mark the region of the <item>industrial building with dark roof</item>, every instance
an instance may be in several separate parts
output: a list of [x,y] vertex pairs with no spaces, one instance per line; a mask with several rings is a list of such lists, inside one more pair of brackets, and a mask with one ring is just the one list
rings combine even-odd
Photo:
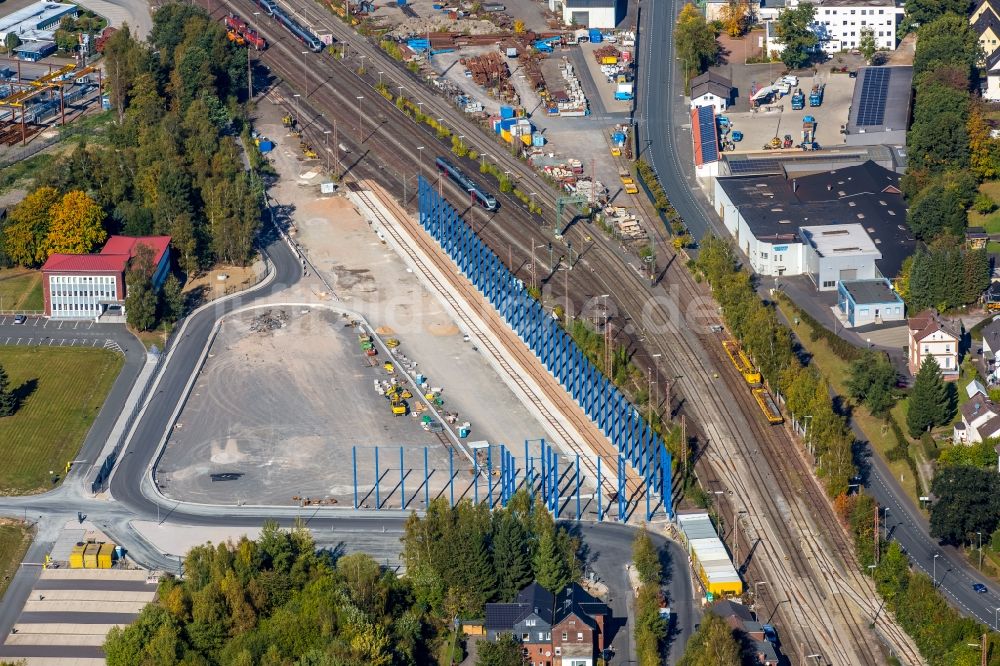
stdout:
[[[764,275],[810,275],[821,289],[835,289],[837,280],[875,279],[883,276],[891,279],[897,276],[904,260],[915,248],[916,242],[906,223],[906,205],[899,187],[899,175],[868,160],[864,164],[803,176],[789,177],[781,175],[742,177],[717,177],[714,199],[718,213],[757,273]],[[843,239],[851,241],[851,252],[834,246],[835,239],[826,239],[814,229],[839,225]],[[856,251],[867,244],[857,242],[857,226],[867,235],[874,250],[866,253]],[[818,276],[838,274],[836,279]],[[867,263],[858,263],[863,254]],[[803,236],[803,227],[810,232]]]

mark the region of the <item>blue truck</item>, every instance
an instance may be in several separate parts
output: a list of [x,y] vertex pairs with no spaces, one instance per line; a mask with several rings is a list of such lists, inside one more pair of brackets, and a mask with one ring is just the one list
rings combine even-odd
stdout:
[[818,84],[813,86],[813,88],[809,96],[809,107],[817,107],[821,106],[823,99],[825,84]]
[[793,110],[802,110],[805,105],[805,97],[801,90],[797,90],[791,97],[791,106]]

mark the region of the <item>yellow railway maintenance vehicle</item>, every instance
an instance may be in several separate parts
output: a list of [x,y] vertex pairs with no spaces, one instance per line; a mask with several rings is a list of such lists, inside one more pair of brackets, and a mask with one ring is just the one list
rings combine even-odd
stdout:
[[761,385],[762,378],[760,372],[756,370],[750,360],[742,350],[737,342],[732,340],[725,340],[722,344],[727,354],[738,371],[749,385],[755,387]]
[[783,422],[783,418],[779,409],[776,403],[768,391],[762,387],[757,387],[751,391],[758,405],[770,424],[779,424]]

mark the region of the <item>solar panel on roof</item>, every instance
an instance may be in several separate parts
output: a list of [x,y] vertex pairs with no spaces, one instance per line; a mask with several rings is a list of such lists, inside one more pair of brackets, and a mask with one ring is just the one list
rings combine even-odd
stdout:
[[698,108],[698,128],[701,147],[702,159],[703,163],[717,161],[719,157],[714,114],[712,107],[706,107]]
[[884,119],[887,99],[886,95],[888,88],[891,70],[887,68],[867,68],[863,79],[856,125],[860,127],[867,126],[879,126],[884,123]]

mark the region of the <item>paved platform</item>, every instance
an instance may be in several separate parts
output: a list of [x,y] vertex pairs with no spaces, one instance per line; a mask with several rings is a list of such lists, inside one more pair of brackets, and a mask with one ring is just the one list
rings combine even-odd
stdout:
[[[156,582],[148,582],[149,572],[142,570],[48,569],[43,572],[25,603],[12,631],[0,646],[0,660],[15,661],[24,660],[28,666],[95,666],[105,663],[102,646],[108,631],[115,626],[123,626],[133,621],[145,605],[153,601],[156,590]],[[79,531],[67,529],[67,534]]]

